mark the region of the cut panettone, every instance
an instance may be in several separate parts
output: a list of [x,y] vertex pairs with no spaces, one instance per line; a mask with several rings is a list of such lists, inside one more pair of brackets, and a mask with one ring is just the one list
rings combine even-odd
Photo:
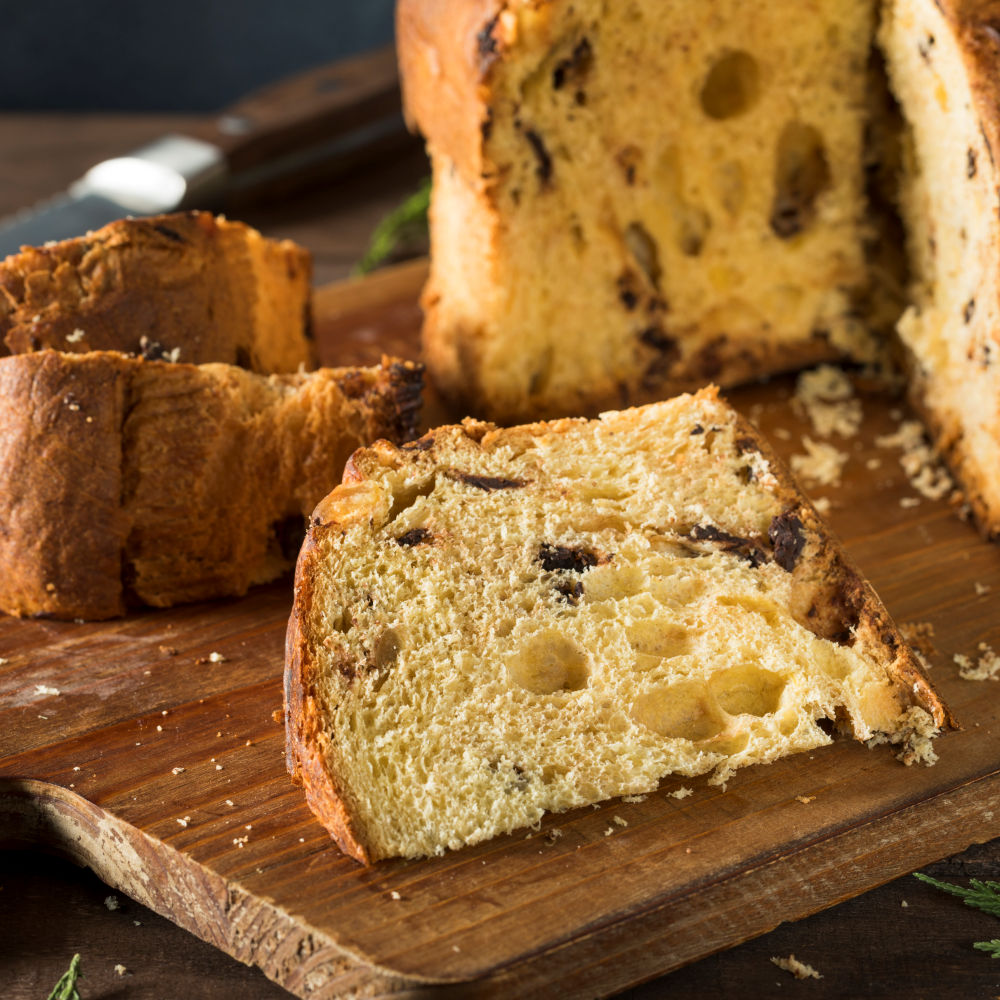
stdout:
[[225,362],[267,374],[313,367],[314,355],[310,334],[311,261],[308,252],[291,241],[269,240],[247,225],[203,212],[188,212],[144,218],[124,218],[81,237],[39,247],[28,247],[0,262],[0,340],[12,354],[49,348],[74,354],[109,349],[149,358],[190,363]]
[[659,398],[712,381],[729,384],[837,355],[865,357],[873,280],[865,254],[876,233],[864,189],[875,0],[816,0],[803,12],[758,0],[715,0],[711,3],[652,0],[607,4],[592,0],[399,1],[396,32],[408,114],[426,137],[433,166],[430,279],[425,292],[424,347],[430,375],[465,412],[503,422],[577,414]]
[[293,565],[308,513],[339,479],[346,460],[356,448],[383,436],[401,443],[414,436],[422,381],[420,366],[385,359],[380,367],[324,369],[309,373],[263,376],[227,364],[190,365],[132,358],[113,352],[69,354],[45,350],[0,359],[0,607],[9,614],[75,619],[105,619],[140,604],[159,606],[244,593],[251,585],[273,579]]
[[827,719],[861,739],[902,743],[908,760],[928,755],[928,739],[949,716],[871,587],[861,578],[757,432],[709,390],[588,421],[569,419],[502,430],[476,421],[440,428],[401,449],[382,442],[354,454],[340,486],[316,507],[299,561],[285,663],[287,759],[313,810],[345,851],[360,861],[438,853],[537,822],[544,812],[652,790],[666,774],[728,776],[734,769],[829,744]]
[[911,398],[927,421],[941,453],[948,460],[985,535],[1000,538],[1000,250],[997,193],[1000,188],[1000,120],[997,115],[997,83],[1000,70],[1000,3],[968,0],[893,0],[885,4],[880,40],[907,125],[901,202],[912,269],[911,303],[897,327],[908,354]]

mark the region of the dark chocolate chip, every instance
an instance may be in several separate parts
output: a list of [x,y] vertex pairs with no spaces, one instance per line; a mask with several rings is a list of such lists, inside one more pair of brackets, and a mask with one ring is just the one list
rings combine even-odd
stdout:
[[569,580],[557,584],[555,588],[558,593],[569,603],[573,605],[577,604],[584,591],[583,583],[578,580]]
[[428,541],[432,536],[431,532],[426,528],[418,527],[405,532],[396,538],[396,543],[400,546],[411,547]]
[[700,435],[705,433],[704,427],[699,423],[694,426],[690,433],[692,435]]
[[481,72],[486,71],[499,53],[498,41],[493,33],[499,19],[499,13],[484,25],[476,35],[477,53],[478,51]]
[[762,546],[756,540],[733,535],[711,524],[699,525],[694,526],[691,530],[689,536],[694,541],[708,541],[718,545],[723,551],[732,553],[745,560],[753,567],[757,567],[766,562],[768,557]]
[[[593,53],[588,38],[583,38],[574,48],[570,56],[560,61],[555,65],[552,76],[552,88],[559,91],[569,79],[579,82],[587,75],[593,60]],[[583,103],[577,94],[577,103]]]
[[543,187],[550,184],[553,171],[552,159],[540,135],[532,129],[526,129],[524,134],[532,149],[537,161],[536,170],[536,175],[539,179]]
[[488,492],[501,490],[521,488],[526,485],[526,480],[511,479],[500,477],[483,476],[459,471],[455,471],[453,477],[466,484]]
[[793,571],[805,545],[805,537],[801,520],[796,514],[790,511],[786,511],[772,518],[768,534],[774,550],[774,558],[776,563],[787,572]]
[[759,452],[758,442],[752,436],[742,436],[735,439],[734,443],[737,450],[741,455],[749,452]]
[[578,548],[542,543],[539,548],[537,559],[546,571],[568,570],[574,572],[583,572],[597,564],[598,558],[592,551],[582,548]]
[[975,299],[971,298],[965,305],[963,309],[963,319],[966,324],[970,322],[973,316],[975,308]]

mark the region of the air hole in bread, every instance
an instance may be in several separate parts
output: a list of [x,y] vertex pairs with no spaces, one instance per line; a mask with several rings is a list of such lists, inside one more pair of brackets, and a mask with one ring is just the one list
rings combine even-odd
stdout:
[[759,68],[756,59],[746,51],[738,50],[727,53],[717,60],[710,70],[700,93],[701,106],[709,117],[719,120],[742,115],[756,103],[760,92]]
[[702,209],[692,205],[679,205],[677,211],[677,246],[685,256],[697,256],[701,253],[711,226],[711,220],[707,212]]
[[779,675],[751,664],[743,664],[713,674],[709,681],[709,687],[717,703],[722,710],[733,716],[745,714],[761,717],[772,714],[778,709],[785,682]]
[[589,661],[585,652],[573,641],[557,632],[546,631],[529,637],[507,658],[506,667],[508,679],[514,684],[534,694],[551,694],[563,691],[577,691],[585,687],[589,676]]
[[770,221],[771,227],[775,234],[784,239],[790,238],[809,226],[815,217],[816,202],[820,194],[830,187],[832,178],[822,136],[814,126],[792,120],[784,126],[777,145],[775,163],[775,192]]
[[690,637],[687,630],[682,626],[656,619],[647,619],[634,622],[627,629],[628,639],[633,649],[638,653],[662,659],[679,656],[689,652],[691,646]]
[[741,163],[734,160],[724,160],[714,165],[713,178],[716,196],[719,202],[727,214],[733,218],[738,216],[743,207],[746,195],[746,173]]
[[393,498],[388,517],[389,522],[396,519],[401,513],[411,507],[421,498],[429,496],[434,491],[434,479],[429,479],[423,482],[405,485],[393,491]]
[[636,723],[664,737],[684,739],[696,742],[711,739],[721,733],[724,727],[724,718],[704,684],[691,680],[682,680],[670,685],[654,689],[638,697],[632,705],[631,716]]
[[626,226],[624,233],[624,240],[629,251],[649,281],[658,290],[660,286],[661,269],[657,243],[643,225],[637,221],[633,221]]

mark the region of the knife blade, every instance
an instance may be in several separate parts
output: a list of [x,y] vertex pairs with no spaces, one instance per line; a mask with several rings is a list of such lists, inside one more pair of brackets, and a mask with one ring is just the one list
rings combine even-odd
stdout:
[[146,215],[197,208],[228,210],[276,196],[286,196],[400,148],[408,138],[402,114],[394,49],[390,46],[302,73],[252,93],[188,135],[170,134],[129,153],[96,164],[65,191],[0,221],[0,259],[22,248],[77,236],[127,215]]

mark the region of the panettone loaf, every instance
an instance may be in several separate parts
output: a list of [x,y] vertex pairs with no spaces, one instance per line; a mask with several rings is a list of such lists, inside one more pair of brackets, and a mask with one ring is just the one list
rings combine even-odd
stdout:
[[144,360],[112,352],[69,354],[46,350],[0,359],[0,609],[11,614],[88,619],[109,618],[136,604],[161,605],[243,593],[253,584],[272,579],[292,566],[308,513],[339,479],[346,459],[358,447],[383,436],[401,442],[414,436],[422,377],[418,366],[386,360],[377,368],[323,369],[310,373],[263,376],[226,364],[193,365]]
[[535,822],[544,814],[618,795],[649,792],[666,774],[728,776],[734,769],[830,743],[824,720],[833,720],[856,737],[901,743],[905,760],[933,758],[927,738],[949,718],[874,592],[848,561],[757,432],[708,390],[589,422],[569,419],[502,430],[476,421],[439,429],[400,449],[383,442],[354,454],[341,485],[316,508],[298,564],[286,659],[287,760],[315,812],[345,851],[361,861],[439,853]]
[[876,235],[866,201],[864,164],[874,0],[815,0],[800,12],[755,0],[597,2],[593,0],[399,0],[397,34],[407,111],[426,137],[433,166],[430,279],[425,292],[425,355],[433,380],[467,412],[502,421],[597,412],[602,408],[658,398],[711,381],[727,384],[836,355],[866,356],[863,320],[872,292],[865,242]]
[[13,354],[49,348],[76,353],[110,349],[154,359],[192,363],[225,362],[263,373],[292,372],[314,363],[309,327],[311,264],[307,251],[292,242],[267,239],[250,227],[201,211],[144,218],[121,219],[85,236],[35,248],[28,247],[0,262],[0,342]]
[[997,99],[1000,76],[1000,2],[985,0],[892,0],[886,3],[880,35],[892,82],[907,121],[902,199],[912,271],[911,302],[897,329],[908,352],[911,398],[924,416],[961,485],[984,534],[1000,537],[1000,217],[998,213],[1000,130]]

